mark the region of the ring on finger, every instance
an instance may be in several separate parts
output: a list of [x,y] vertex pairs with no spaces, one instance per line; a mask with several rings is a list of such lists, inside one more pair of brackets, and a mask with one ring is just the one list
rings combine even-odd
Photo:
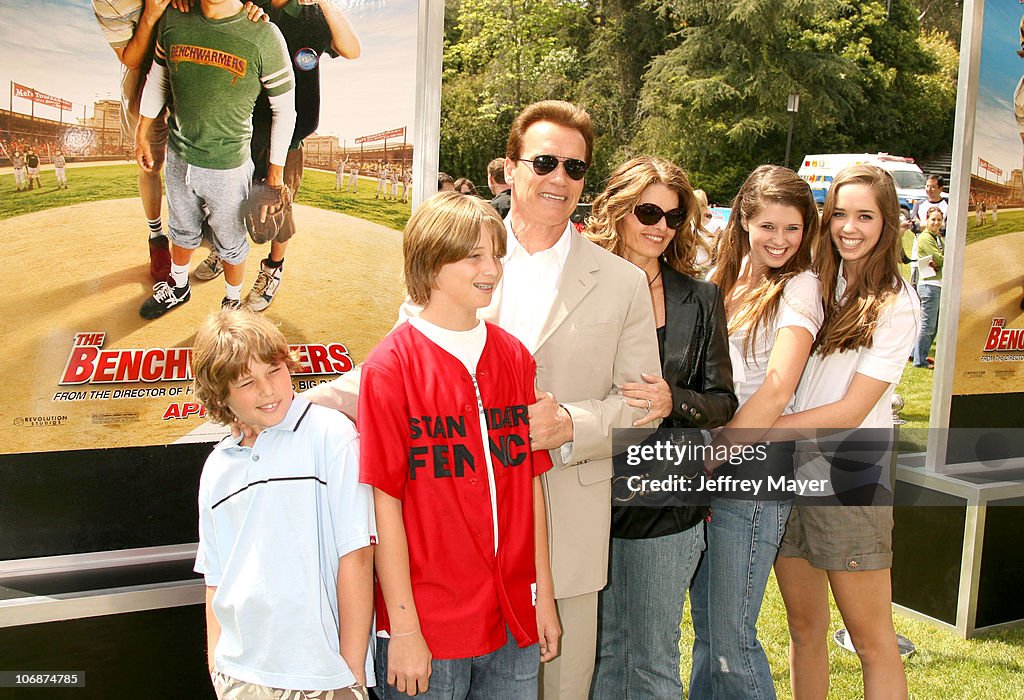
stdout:
[[647,403],[647,408],[648,412],[650,412],[652,408],[652,403],[650,399],[645,399]]

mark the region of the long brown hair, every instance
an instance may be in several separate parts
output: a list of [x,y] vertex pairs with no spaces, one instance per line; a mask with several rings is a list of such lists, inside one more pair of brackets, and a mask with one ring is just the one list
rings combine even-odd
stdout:
[[732,210],[727,226],[719,235],[717,243],[716,264],[711,279],[721,290],[724,298],[728,301],[739,277],[743,262],[750,252],[749,236],[745,222],[757,216],[766,205],[775,204],[792,207],[799,211],[803,220],[803,232],[801,241],[795,254],[780,268],[769,268],[760,282],[754,281],[752,286],[737,303],[731,303],[728,324],[730,334],[745,326],[748,330],[743,350],[747,356],[760,327],[775,317],[786,283],[811,267],[811,250],[818,236],[819,224],[817,209],[809,185],[791,170],[780,166],[762,165],[755,169],[743,184],[731,204]]
[[619,224],[633,210],[648,187],[655,184],[663,184],[678,195],[679,205],[686,213],[686,219],[676,231],[663,256],[666,262],[674,269],[686,275],[695,276],[697,272],[694,262],[696,251],[696,238],[693,227],[699,224],[699,211],[692,187],[684,170],[670,161],[648,156],[640,156],[623,163],[610,175],[605,190],[595,198],[584,234],[591,240],[620,257],[624,257],[625,245],[618,231]]
[[[899,224],[899,203],[892,176],[884,170],[875,166],[862,164],[846,167],[836,175],[826,197],[822,217],[824,234],[819,240],[815,254],[814,268],[820,278],[825,318],[817,336],[815,351],[822,355],[870,346],[883,306],[897,296],[903,285],[898,270],[901,248],[901,232]],[[850,184],[863,184],[871,190],[881,214],[883,226],[880,238],[861,264],[853,282],[846,289],[842,299],[837,300],[835,296],[839,266],[842,259],[832,239],[830,225],[840,188]]]

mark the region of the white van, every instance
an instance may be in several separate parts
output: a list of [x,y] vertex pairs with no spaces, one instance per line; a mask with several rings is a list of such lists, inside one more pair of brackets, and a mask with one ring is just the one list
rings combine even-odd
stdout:
[[857,164],[868,164],[878,166],[891,174],[894,180],[901,208],[909,212],[917,201],[926,198],[924,190],[926,179],[922,171],[912,158],[893,156],[887,153],[875,154],[828,154],[806,155],[798,172],[799,176],[809,184],[817,204],[822,205],[835,175],[845,167]]

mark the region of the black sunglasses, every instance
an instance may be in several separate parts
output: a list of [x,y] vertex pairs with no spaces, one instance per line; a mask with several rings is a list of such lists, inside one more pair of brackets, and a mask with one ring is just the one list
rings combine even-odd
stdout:
[[590,166],[585,162],[581,160],[572,158],[561,158],[551,155],[539,155],[531,159],[520,158],[519,161],[530,163],[535,173],[540,176],[546,175],[552,172],[557,168],[559,163],[562,163],[566,173],[572,180],[578,181],[583,179]]
[[652,226],[656,224],[664,217],[667,227],[671,229],[679,229],[682,225],[686,217],[686,211],[681,208],[676,208],[666,212],[658,206],[652,203],[643,203],[635,206],[633,212],[638,220],[643,224],[647,226]]

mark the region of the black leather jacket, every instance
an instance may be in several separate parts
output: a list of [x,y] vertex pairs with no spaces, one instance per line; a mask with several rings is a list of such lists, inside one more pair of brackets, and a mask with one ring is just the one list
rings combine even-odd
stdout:
[[662,354],[663,374],[673,393],[673,411],[670,418],[675,427],[715,428],[727,424],[737,409],[738,403],[734,390],[724,303],[720,290],[712,283],[693,279],[674,270],[663,262],[661,266],[663,278],[666,311],[665,340]]
[[[662,262],[661,267],[664,289],[666,316],[663,345],[661,349],[663,375],[671,389],[673,397],[673,412],[662,424],[661,428],[714,428],[726,424],[733,416],[739,404],[734,391],[724,303],[720,290],[713,283],[696,280],[678,272]],[[631,539],[658,537],[684,531],[698,524],[707,515],[707,508],[702,506],[669,506],[661,508],[634,506],[615,506],[613,510],[612,536]]]

